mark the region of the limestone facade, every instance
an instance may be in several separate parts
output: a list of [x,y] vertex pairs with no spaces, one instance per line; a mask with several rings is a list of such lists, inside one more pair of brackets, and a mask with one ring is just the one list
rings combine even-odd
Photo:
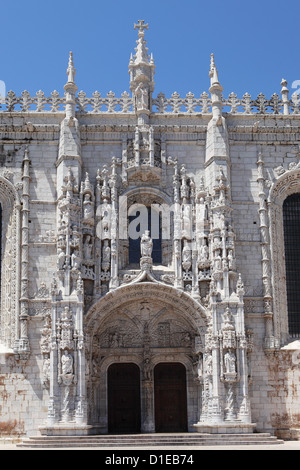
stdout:
[[[130,90],[118,98],[111,92],[104,98],[96,91],[91,98],[77,89],[73,56],[70,52],[64,96],[55,91],[47,98],[41,90],[33,98],[25,90],[19,98],[10,90],[0,110],[0,201],[2,211],[0,350],[0,434],[71,434],[108,433],[111,419],[109,373],[113,364],[135,364],[139,369],[139,431],[156,432],[159,418],[156,372],[158,364],[180,364],[184,366],[186,396],[179,401],[185,410],[186,430],[202,432],[240,432],[266,431],[287,437],[299,426],[300,375],[297,336],[290,336],[285,277],[285,255],[282,208],[286,197],[300,191],[300,101],[297,93],[290,97],[286,81],[282,80],[280,95],[274,94],[269,100],[261,93],[256,100],[246,93],[241,99],[233,93],[225,100],[212,54],[209,74],[211,88],[197,99],[191,92],[183,98],[174,92],[170,99],[163,94],[154,95],[155,63],[146,46],[145,33],[148,25],[139,20],[137,47],[129,62]],[[145,236],[143,223],[153,216],[151,230],[145,240],[131,242],[131,227]],[[158,236],[154,236],[154,219],[162,221],[157,224]],[[144,213],[139,226],[132,220]]]

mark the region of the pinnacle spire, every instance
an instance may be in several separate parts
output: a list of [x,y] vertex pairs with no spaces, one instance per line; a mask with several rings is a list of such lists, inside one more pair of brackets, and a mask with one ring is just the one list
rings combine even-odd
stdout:
[[73,58],[73,54],[71,51],[69,54],[69,59],[67,71],[68,80],[64,87],[64,89],[66,93],[66,117],[69,119],[76,117],[75,116],[76,100],[76,96],[77,87],[75,83],[75,80],[76,70],[74,66]]
[[209,75],[210,79],[213,75],[214,69],[216,68],[215,63],[214,57],[214,53],[211,53],[210,69]]
[[145,20],[139,20],[137,24],[134,24],[134,29],[138,31],[138,39],[136,42],[137,46],[135,49],[136,54],[133,57],[132,53],[129,62],[130,86],[130,90],[132,91],[135,105],[134,106],[139,118],[139,123],[146,123],[151,112],[152,108],[152,94],[154,90],[154,81],[155,67],[153,55],[149,56],[148,53],[147,43],[145,39],[145,30],[149,30],[149,23],[145,24]]
[[136,41],[137,45],[135,49],[136,53],[134,57],[135,59],[135,64],[145,63],[149,64],[150,59],[148,53],[147,43],[144,38],[145,36],[145,30],[149,30],[149,24],[145,24],[145,20],[140,20],[139,19],[138,24],[134,24],[134,30],[138,29],[138,41]]
[[213,118],[216,119],[218,125],[222,124],[222,96],[223,88],[219,82],[218,73],[215,62],[214,54],[212,52],[211,57],[209,76],[211,83],[210,89],[209,90],[211,94],[211,98]]
[[211,59],[210,66],[209,76],[211,80],[211,86],[212,86],[216,84],[220,85],[219,84],[218,73],[215,62],[214,56],[213,52],[211,55]]
[[75,83],[75,80],[76,70],[74,66],[73,57],[73,53],[74,52],[70,51],[69,56],[69,61],[67,71],[68,78],[68,82]]

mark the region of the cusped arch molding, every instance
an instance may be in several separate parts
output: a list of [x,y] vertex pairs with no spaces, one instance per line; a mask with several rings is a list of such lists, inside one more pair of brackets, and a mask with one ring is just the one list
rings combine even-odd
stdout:
[[269,197],[269,203],[273,204],[282,205],[284,201],[289,195],[300,192],[300,168],[287,172],[280,176],[272,186],[270,190]]
[[184,292],[178,290],[173,287],[151,282],[140,283],[124,286],[110,292],[91,307],[85,316],[85,327],[91,336],[97,334],[109,320],[117,313],[126,320],[128,316],[127,311],[130,305],[135,306],[139,305],[139,312],[135,317],[131,317],[130,321],[134,323],[138,332],[139,326],[139,315],[145,315],[147,318],[147,309],[151,308],[151,304],[158,304],[162,307],[156,311],[149,312],[149,327],[156,324],[164,315],[164,308],[172,311],[176,318],[176,315],[191,326],[191,328],[201,336],[206,329],[209,321],[209,317],[208,313],[204,307]]
[[[166,204],[171,206],[173,203],[173,199],[160,189],[148,186],[142,186],[144,187],[132,188],[128,189],[122,193],[121,198],[124,198],[124,204],[127,200],[127,205],[129,206],[137,203],[146,205],[157,204]],[[123,207],[125,208],[125,204]]]
[[21,234],[21,205],[18,193],[12,183],[0,175],[0,201],[2,212],[1,229],[1,301],[0,324],[0,343],[7,348],[12,349],[18,337],[19,321],[20,278]]
[[285,252],[284,241],[283,212],[283,204],[287,197],[296,193],[300,193],[300,168],[285,173],[279,177],[275,183],[271,187],[268,199],[269,213],[270,235],[271,264],[272,268],[273,303],[274,317],[274,335],[277,337],[281,344],[285,344],[290,341],[289,333],[286,282]]

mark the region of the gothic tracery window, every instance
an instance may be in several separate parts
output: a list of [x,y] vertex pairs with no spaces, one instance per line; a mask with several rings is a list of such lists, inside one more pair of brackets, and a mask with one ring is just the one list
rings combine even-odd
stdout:
[[298,337],[300,334],[300,193],[289,195],[284,202],[283,207],[284,237],[286,271],[286,288],[287,294],[288,316],[289,334],[293,337]]

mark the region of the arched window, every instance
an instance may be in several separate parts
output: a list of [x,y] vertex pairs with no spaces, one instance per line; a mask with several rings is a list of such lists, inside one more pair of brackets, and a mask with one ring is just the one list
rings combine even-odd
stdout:
[[140,248],[141,237],[145,232],[145,230],[149,230],[153,241],[153,247],[152,258],[154,264],[162,264],[162,224],[161,213],[155,211],[154,207],[148,207],[136,204],[130,208],[129,215],[129,264],[139,264],[141,255]]
[[286,289],[287,295],[288,317],[289,333],[292,337],[296,337],[300,336],[300,193],[290,195],[286,198],[283,204],[284,241],[285,251],[286,275]]

